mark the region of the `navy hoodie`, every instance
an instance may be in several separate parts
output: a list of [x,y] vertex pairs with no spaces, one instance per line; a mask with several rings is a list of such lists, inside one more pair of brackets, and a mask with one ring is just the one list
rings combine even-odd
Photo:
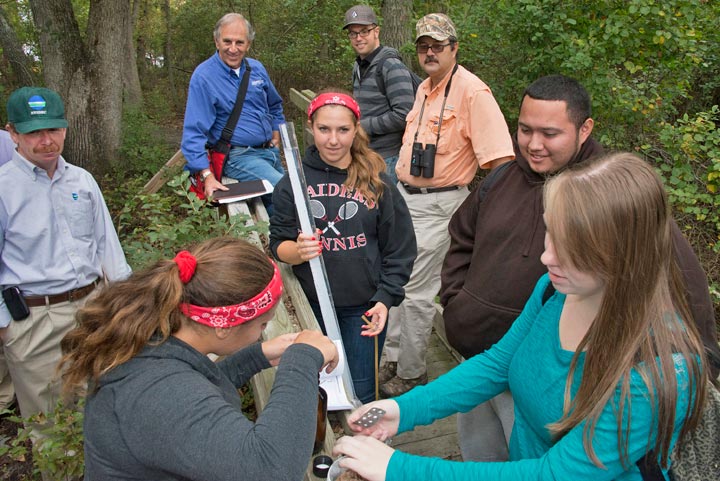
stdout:
[[[343,186],[348,171],[326,164],[320,157],[316,146],[307,149],[303,164],[311,211],[317,228],[321,230],[322,253],[335,306],[342,307],[371,305],[379,301],[389,308],[400,304],[404,298],[404,286],[408,281],[417,252],[417,248],[411,219],[406,203],[384,172],[380,175],[386,186],[377,207],[356,191]],[[277,259],[277,248],[285,240],[297,240],[300,228],[289,178],[286,174],[276,186],[273,195],[274,212],[270,222],[270,246],[273,254]],[[310,302],[318,303],[309,263],[306,262],[292,267]]]

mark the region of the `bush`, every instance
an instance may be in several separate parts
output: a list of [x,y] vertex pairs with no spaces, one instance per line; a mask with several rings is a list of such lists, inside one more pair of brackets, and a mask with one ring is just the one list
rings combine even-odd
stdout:
[[166,189],[157,194],[138,194],[128,200],[120,213],[118,230],[128,262],[135,269],[142,268],[159,259],[173,257],[181,249],[209,238],[227,235],[246,238],[251,232],[267,233],[267,223],[247,225],[249,217],[242,215],[227,217],[221,215],[219,209],[210,207],[206,202],[198,199],[195,194],[188,191],[189,175],[186,170],[168,182],[169,196]]
[[640,150],[657,165],[666,182],[666,187],[671,201],[676,211],[680,227],[693,242],[711,281],[711,293],[716,307],[720,302],[720,197],[718,193],[720,186],[720,129],[717,124],[720,119],[720,108],[716,105],[709,110],[692,115],[685,114],[673,123],[662,122],[659,126],[655,142],[642,145]]
[[[84,469],[83,430],[83,411],[84,401],[82,397],[75,406],[65,406],[62,401],[58,402],[53,412],[48,414],[40,413],[25,419],[13,414],[12,411],[5,410],[1,414],[9,414],[8,419],[20,425],[17,436],[11,440],[3,439],[0,445],[0,456],[8,456],[15,461],[22,462],[26,460],[27,453],[26,442],[33,438],[32,455],[35,476],[43,472],[58,480],[68,480],[81,479]],[[33,428],[43,435],[38,439],[34,435]]]

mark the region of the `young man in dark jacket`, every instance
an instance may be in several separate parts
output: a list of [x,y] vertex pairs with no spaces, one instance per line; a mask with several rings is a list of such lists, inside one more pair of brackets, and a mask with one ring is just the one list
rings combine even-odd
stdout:
[[[591,136],[593,126],[590,98],[586,90],[575,80],[559,75],[538,78],[524,93],[518,121],[518,131],[514,138],[515,160],[491,173],[458,209],[449,224],[451,243],[443,265],[440,296],[447,335],[450,344],[466,358],[485,351],[503,336],[520,313],[538,279],[546,270],[539,260],[544,249],[543,188],[546,179],[569,165],[581,162],[601,153],[603,149]],[[461,450],[466,461],[507,461],[507,446],[514,418],[512,395],[507,391],[467,413],[458,415],[458,428]],[[692,249],[675,224],[673,232],[677,257],[687,285],[690,308],[702,338],[718,350],[713,308],[709,295],[707,279]]]
[[372,8],[366,5],[357,5],[346,10],[344,26],[353,49],[357,55],[352,74],[353,94],[359,105],[362,113],[361,124],[370,137],[370,146],[383,157],[387,165],[387,172],[393,184],[397,183],[395,169],[406,123],[406,116],[413,107],[415,96],[411,74],[396,49],[380,44],[380,27],[376,16]]

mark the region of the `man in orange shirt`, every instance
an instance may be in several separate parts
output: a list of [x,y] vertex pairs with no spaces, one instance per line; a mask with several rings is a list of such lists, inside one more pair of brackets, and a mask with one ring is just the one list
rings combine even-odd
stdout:
[[409,113],[396,171],[400,184],[399,189],[411,211],[419,253],[407,286],[404,303],[392,310],[385,347],[386,363],[380,372],[381,392],[385,397],[397,396],[428,380],[425,356],[436,310],[434,299],[440,289],[440,269],[450,241],[447,228],[451,216],[468,195],[467,185],[474,177],[478,168],[491,169],[514,158],[512,142],[505,119],[488,86],[472,73],[457,64],[458,38],[454,24],[445,14],[433,13],[421,18],[416,25],[416,49],[420,64],[429,76],[419,87],[413,108]]

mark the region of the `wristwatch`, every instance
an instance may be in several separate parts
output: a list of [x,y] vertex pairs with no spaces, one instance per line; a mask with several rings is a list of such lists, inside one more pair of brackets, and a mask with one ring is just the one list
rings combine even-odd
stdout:
[[203,181],[213,173],[209,170],[205,171],[201,174],[201,177]]

